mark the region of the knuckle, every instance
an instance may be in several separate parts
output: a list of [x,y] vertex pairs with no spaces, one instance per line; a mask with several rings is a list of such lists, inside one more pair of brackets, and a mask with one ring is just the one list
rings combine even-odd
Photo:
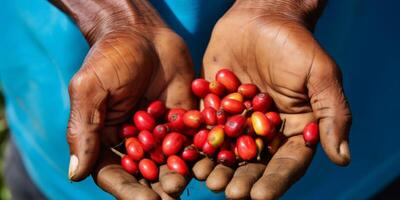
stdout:
[[69,86],[69,92],[72,93],[76,92],[78,89],[83,87],[86,82],[87,84],[87,76],[83,73],[79,72],[77,73],[76,73],[70,81]]

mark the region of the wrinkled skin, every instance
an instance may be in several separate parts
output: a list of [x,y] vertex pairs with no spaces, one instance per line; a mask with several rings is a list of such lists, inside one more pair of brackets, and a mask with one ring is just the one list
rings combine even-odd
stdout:
[[70,145],[71,155],[77,156],[79,162],[76,170],[70,167],[69,178],[74,181],[82,180],[91,173],[99,186],[119,199],[171,199],[179,194],[185,187],[187,182],[186,178],[177,173],[169,171],[165,166],[161,166],[159,182],[148,184],[143,180],[138,180],[133,176],[124,171],[120,165],[120,158],[111,152],[108,148],[117,145],[121,140],[118,136],[118,128],[124,122],[131,119],[132,113],[142,104],[143,100],[150,100],[160,99],[166,102],[167,107],[180,107],[188,109],[196,107],[189,86],[194,77],[193,66],[186,46],[181,38],[164,25],[155,13],[145,16],[139,24],[133,24],[107,32],[96,38],[87,35],[92,44],[89,52],[81,68],[74,76],[70,83],[69,91],[71,102],[71,108],[67,138]]
[[[315,22],[314,13],[318,13],[317,7],[311,4],[317,0],[307,0],[307,6],[291,4],[291,0],[271,1],[237,1],[227,14],[216,25],[204,58],[204,76],[211,81],[214,75],[221,67],[228,68],[235,72],[242,82],[252,82],[271,95],[286,122],[284,133],[289,138],[266,166],[262,164],[248,164],[235,170],[221,165],[214,166],[213,162],[206,158],[195,164],[193,170],[196,178],[207,181],[207,186],[214,191],[225,191],[228,198],[235,199],[273,199],[280,196],[299,178],[304,174],[312,158],[315,149],[306,148],[300,135],[305,124],[313,120],[319,120],[322,146],[331,160],[340,165],[346,165],[350,159],[347,141],[347,136],[351,118],[342,90],[339,71],[335,64],[314,39],[309,30]],[[160,171],[160,182],[148,184],[143,180],[138,180],[124,171],[119,164],[119,158],[110,152],[108,148],[120,142],[116,135],[118,126],[128,119],[143,100],[163,99],[169,107],[195,108],[195,103],[191,95],[189,86],[193,76],[192,66],[186,46],[178,36],[165,26],[146,1],[116,1],[110,0],[98,1],[59,0],[65,9],[78,18],[78,24],[91,45],[91,49],[78,73],[73,78],[70,85],[71,111],[68,127],[68,140],[72,154],[79,159],[77,171],[70,171],[70,179],[76,181],[81,180],[91,173],[99,186],[119,199],[175,199],[186,185],[187,179],[176,173],[171,172],[163,165]],[[100,7],[113,9],[125,7],[122,11],[102,11],[103,16],[112,13],[119,15],[134,12],[135,20],[122,16],[116,23],[102,24],[102,18],[96,17],[99,12],[87,10],[93,2],[106,4]]]
[[[351,159],[347,140],[349,128],[351,123],[351,114],[342,89],[340,72],[334,61],[327,54],[313,37],[309,29],[313,26],[313,21],[305,17],[309,13],[319,12],[319,7],[311,3],[302,5],[288,3],[283,5],[259,1],[237,1],[233,7],[221,18],[214,28],[210,41],[203,60],[204,64],[203,72],[206,80],[213,80],[216,72],[222,68],[227,68],[233,71],[243,83],[253,82],[273,98],[282,118],[286,120],[286,126],[283,132],[288,138],[267,165],[251,163],[241,167],[235,170],[218,164],[213,170],[208,171],[208,178],[206,174],[194,175],[202,180],[206,179],[208,188],[215,191],[224,191],[228,199],[275,199],[279,197],[298,179],[304,174],[312,159],[315,149],[306,147],[301,135],[304,127],[310,121],[319,120],[321,144],[327,155],[333,162],[339,165],[347,165]],[[214,163],[202,161],[210,166]],[[297,13],[300,9],[304,13]]]

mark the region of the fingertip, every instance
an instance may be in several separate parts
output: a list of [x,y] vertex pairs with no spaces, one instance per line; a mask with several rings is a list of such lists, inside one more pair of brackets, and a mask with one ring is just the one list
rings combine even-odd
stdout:
[[350,147],[349,149],[348,141],[342,141],[339,147],[339,155],[341,159],[340,160],[337,164],[341,166],[348,166],[350,164],[351,160]]
[[331,144],[323,145],[325,151],[330,160],[334,163],[339,166],[343,166],[344,167],[349,165],[351,161],[351,158],[349,146],[347,141],[343,141],[339,144]]
[[194,175],[196,179],[201,180],[201,181],[206,180],[206,179],[209,175],[213,169],[215,164],[212,160],[206,157],[196,163],[195,164],[192,169]]
[[172,196],[179,196],[179,195],[185,188],[187,184],[187,181],[185,177],[180,174],[176,172],[170,171],[166,165],[162,165],[160,169],[160,185],[164,192]]
[[77,181],[75,177],[76,176],[76,172],[78,168],[79,162],[78,157],[75,155],[71,155],[70,158],[69,166],[68,177],[71,181]]
[[264,164],[258,163],[249,163],[245,165],[240,167],[236,170],[234,175],[232,179],[228,185],[227,186],[225,192],[227,198],[230,199],[249,199],[250,195],[250,192],[253,185],[262,175],[266,167]]
[[226,188],[225,193],[226,197],[229,199],[247,199],[249,198],[251,183],[245,183],[250,185],[243,187],[242,183],[238,183],[237,179],[236,179],[232,181],[231,181]]
[[100,143],[99,138],[97,132],[94,127],[76,127],[68,129],[67,138],[70,148],[70,161],[69,165],[68,176],[71,181],[80,181],[84,179],[89,176],[95,165],[97,161],[98,155],[100,151]]
[[160,180],[160,181],[162,189],[168,194],[173,196],[177,196],[179,194],[185,189],[187,182],[185,178],[181,175],[177,173],[171,173],[166,175]]
[[214,169],[210,174],[207,179],[206,182],[207,187],[211,190],[215,192],[218,192],[224,190],[228,184],[232,177],[234,173],[234,171],[232,168],[219,164]]
[[264,177],[261,178],[255,183],[252,188],[250,193],[251,199],[257,200],[270,199],[278,199],[279,196],[274,189],[273,191],[268,184],[268,180],[267,182]]

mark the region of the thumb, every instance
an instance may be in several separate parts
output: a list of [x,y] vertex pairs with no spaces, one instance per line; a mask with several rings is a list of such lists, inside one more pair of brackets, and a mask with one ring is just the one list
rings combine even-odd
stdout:
[[311,104],[314,114],[319,121],[319,125],[321,144],[324,150],[331,161],[338,165],[345,166],[349,164],[350,160],[350,152],[348,142],[348,136],[351,124],[351,113],[345,96],[343,91],[341,79],[341,72],[332,59],[322,51],[317,51],[310,69],[307,87],[309,92],[309,96],[311,100]]
[[105,90],[99,85],[101,84],[95,74],[89,72],[83,67],[73,78],[70,83],[69,88],[70,100],[71,106],[67,132],[67,138],[70,148],[69,180],[79,181],[87,177],[90,173],[96,162],[99,152],[100,145],[99,132],[103,126],[105,115],[105,101],[107,94]]

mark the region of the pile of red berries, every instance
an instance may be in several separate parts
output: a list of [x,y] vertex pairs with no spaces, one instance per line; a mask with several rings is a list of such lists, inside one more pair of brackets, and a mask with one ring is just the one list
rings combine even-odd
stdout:
[[[120,153],[114,149],[111,149],[122,157],[121,164],[126,171],[132,174],[140,174],[146,179],[154,182],[158,177],[158,166],[166,162],[169,169],[184,175],[189,175],[189,165],[198,160],[203,154],[227,166],[234,167],[244,161],[266,161],[270,155],[275,153],[285,138],[280,131],[284,125],[277,111],[275,111],[272,98],[266,93],[260,92],[258,87],[253,84],[241,84],[239,80],[234,73],[225,68],[217,72],[214,82],[209,82],[204,79],[197,79],[192,82],[192,90],[195,95],[203,100],[204,110],[187,110],[180,108],[174,108],[168,109],[162,101],[158,100],[151,102],[145,111],[141,110],[136,112],[133,117],[133,124],[128,124],[123,126],[120,133],[125,140],[125,150],[127,155]],[[315,145],[318,141],[318,127],[316,123],[310,123],[304,130],[304,138],[308,145]]]

